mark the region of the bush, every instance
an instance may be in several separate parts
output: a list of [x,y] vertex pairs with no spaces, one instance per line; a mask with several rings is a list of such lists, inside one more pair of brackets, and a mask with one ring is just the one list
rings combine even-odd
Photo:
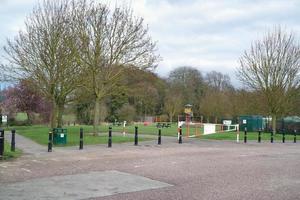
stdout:
[[[160,121],[163,122],[169,122],[170,120],[168,116],[169,115],[164,114],[162,115],[160,115]],[[174,122],[174,117],[173,120]]]
[[117,111],[118,115],[119,121],[124,121],[131,122],[135,120],[136,114],[136,109],[132,106],[128,104],[126,104],[122,106],[122,108]]

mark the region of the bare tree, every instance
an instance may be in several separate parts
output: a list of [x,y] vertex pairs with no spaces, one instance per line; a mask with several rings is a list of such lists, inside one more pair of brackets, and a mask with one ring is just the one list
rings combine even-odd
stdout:
[[230,82],[230,78],[227,74],[223,74],[219,72],[214,71],[210,71],[212,72],[207,73],[205,79],[209,86],[219,91],[223,91],[228,89],[233,88],[233,87]]
[[221,91],[217,90],[214,88],[207,88],[205,92],[199,103],[201,111],[201,113],[209,119],[209,117],[214,117],[214,123],[218,123],[219,120],[223,117],[231,117],[230,108],[230,98],[229,91]]
[[117,7],[111,10],[104,4],[91,2],[91,4],[84,4],[81,8],[81,12],[78,12],[77,21],[83,21],[86,23],[80,23],[77,31],[80,35],[79,37],[81,46],[79,50],[81,58],[81,63],[84,70],[84,78],[90,80],[84,80],[83,83],[86,90],[94,95],[94,133],[98,132],[96,129],[99,122],[99,115],[100,103],[105,97],[110,95],[117,90],[119,80],[125,69],[131,67],[135,67],[143,69],[154,68],[159,58],[155,53],[156,44],[153,42],[148,34],[148,28],[144,26],[143,19],[135,16],[130,8],[121,8]]
[[172,85],[166,89],[166,95],[164,101],[164,107],[166,112],[167,112],[170,122],[173,122],[173,118],[175,115],[176,114],[181,113],[184,107],[183,100],[182,92],[179,87],[177,87]]
[[170,72],[167,82],[171,85],[176,86],[178,89],[182,94],[182,100],[183,104],[192,104],[193,106],[193,113],[197,115],[198,113],[199,115],[199,102],[203,94],[205,85],[201,72],[195,68],[191,67],[187,67],[183,66],[185,67],[179,67]]
[[55,1],[46,0],[39,4],[25,21],[25,30],[19,32],[18,36],[13,40],[8,40],[7,46],[3,48],[7,54],[8,65],[2,67],[6,74],[15,79],[29,79],[33,85],[37,89],[52,102],[51,127],[62,127],[62,115],[65,103],[68,101],[68,95],[76,88],[77,84],[80,67],[77,62],[78,58],[76,48],[76,38],[73,22],[74,14],[73,10],[76,5],[74,1],[63,0]]
[[276,134],[276,117],[283,115],[288,112],[291,107],[291,103],[297,94],[296,88],[298,88],[300,83],[300,45],[297,43],[293,34],[284,32],[281,28],[277,28],[273,31],[268,33],[263,39],[252,44],[251,49],[240,58],[240,66],[237,72],[238,78],[246,85],[250,88],[260,92],[264,95],[269,114],[272,116],[272,121],[273,133]]

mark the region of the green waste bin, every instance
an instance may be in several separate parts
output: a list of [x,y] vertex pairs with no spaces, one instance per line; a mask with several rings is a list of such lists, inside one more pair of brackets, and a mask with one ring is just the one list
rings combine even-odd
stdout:
[[53,143],[57,145],[57,144],[60,145],[65,145],[67,142],[67,129],[59,128],[54,128],[53,131]]

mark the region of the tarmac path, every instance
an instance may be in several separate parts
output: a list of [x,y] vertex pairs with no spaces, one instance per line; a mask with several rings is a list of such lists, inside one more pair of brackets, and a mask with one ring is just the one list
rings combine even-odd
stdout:
[[157,145],[155,141],[140,142],[138,147],[131,143],[113,144],[113,148],[107,148],[107,145],[98,145],[84,146],[84,150],[78,150],[78,147],[56,148],[50,153],[46,152],[47,146],[34,145],[25,138],[18,138],[17,146],[23,149],[26,155],[12,161],[0,163],[0,199],[97,199],[102,200],[127,199],[180,200],[223,199],[227,200],[244,199],[275,200],[295,200],[300,199],[300,143],[295,144],[290,142],[283,144],[278,142],[273,144],[266,142],[261,143],[251,142],[245,144],[232,141],[208,141],[184,138],[183,144],[177,144],[177,138],[163,138],[162,145]]

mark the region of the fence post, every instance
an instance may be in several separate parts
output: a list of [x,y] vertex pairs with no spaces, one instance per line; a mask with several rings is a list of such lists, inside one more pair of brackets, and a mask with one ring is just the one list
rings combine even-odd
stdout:
[[261,143],[261,129],[259,129],[258,136],[258,143]]
[[161,145],[161,129],[159,129],[158,134],[158,145]]
[[15,134],[16,130],[14,129],[12,129],[12,130],[11,134],[12,132],[11,139],[11,151],[14,152],[15,150]]
[[179,130],[179,144],[182,144],[182,127],[180,125]]
[[282,143],[285,143],[285,130],[283,128],[282,137]]
[[4,129],[0,129],[0,158],[3,159],[4,159]]
[[244,132],[244,143],[247,143],[247,127],[245,127]]
[[53,137],[52,131],[49,132],[48,145],[48,152],[52,152]]
[[112,127],[109,127],[109,131],[108,140],[108,148],[112,147]]
[[80,128],[80,139],[79,150],[82,150],[83,148],[83,128]]
[[294,130],[294,143],[296,143],[296,130]]
[[137,146],[138,144],[138,128],[139,127],[135,126],[135,132],[134,145]]

